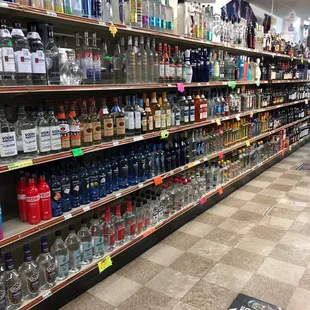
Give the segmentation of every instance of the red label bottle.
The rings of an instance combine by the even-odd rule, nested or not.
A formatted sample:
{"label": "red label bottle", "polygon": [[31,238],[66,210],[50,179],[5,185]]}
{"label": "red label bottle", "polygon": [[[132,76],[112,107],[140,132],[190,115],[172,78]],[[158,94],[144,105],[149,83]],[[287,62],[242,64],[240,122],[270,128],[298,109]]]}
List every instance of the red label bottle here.
{"label": "red label bottle", "polygon": [[49,185],[46,182],[46,180],[44,176],[41,176],[39,180],[38,190],[40,197],[40,214],[41,220],[47,220],[51,219],[52,215],[52,213],[51,194]]}
{"label": "red label bottle", "polygon": [[26,205],[28,217],[28,222],[33,225],[40,223],[40,197],[39,192],[36,186],[35,187],[34,179],[29,179],[28,187],[26,190]]}
{"label": "red label bottle", "polygon": [[17,190],[17,195],[19,210],[20,214],[20,218],[22,222],[28,222],[27,210],[26,203],[26,192],[27,184],[26,179],[25,177],[21,177],[18,183]]}

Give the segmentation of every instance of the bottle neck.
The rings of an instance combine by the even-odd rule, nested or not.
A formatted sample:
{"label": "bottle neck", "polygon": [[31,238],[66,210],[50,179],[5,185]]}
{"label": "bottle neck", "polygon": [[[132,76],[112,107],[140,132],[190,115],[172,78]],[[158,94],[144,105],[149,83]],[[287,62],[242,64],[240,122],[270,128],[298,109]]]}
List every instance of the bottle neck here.
{"label": "bottle neck", "polygon": [[48,253],[48,245],[46,241],[45,241],[41,243],[41,253]]}

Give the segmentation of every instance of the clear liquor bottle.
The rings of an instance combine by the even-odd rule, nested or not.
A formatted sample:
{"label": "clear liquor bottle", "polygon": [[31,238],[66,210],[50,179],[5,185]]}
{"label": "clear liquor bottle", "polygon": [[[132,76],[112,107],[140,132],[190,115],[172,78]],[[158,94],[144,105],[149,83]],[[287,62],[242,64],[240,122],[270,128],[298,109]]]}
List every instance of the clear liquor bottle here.
{"label": "clear liquor bottle", "polygon": [[158,81],[154,81],[154,55],[152,50],[151,49],[150,43],[150,39],[151,38],[147,37],[146,49],[147,59],[147,68],[145,69],[147,73],[147,82],[151,83],[152,82],[156,82]]}
{"label": "clear liquor bottle", "polygon": [[[97,83],[101,83],[101,55],[100,50],[97,46],[97,41],[96,34],[94,31],[92,34],[92,41],[93,59],[93,64],[94,78],[94,82]],[[97,2],[99,2],[98,0]]]}
{"label": "clear liquor bottle", "polygon": [[78,272],[81,268],[81,242],[77,235],[76,236],[74,225],[70,225],[69,228],[69,233],[65,241],[65,244],[68,250],[69,254],[69,273],[74,273]]}
{"label": "clear liquor bottle", "polygon": [[131,103],[130,100],[130,96],[127,96],[126,99],[126,104],[124,110],[125,121],[126,127],[126,136],[133,136],[135,133],[135,109]]}
{"label": "clear liquor bottle", "polygon": [[81,224],[81,228],[78,233],[78,236],[81,242],[80,246],[81,252],[81,264],[86,265],[84,264],[89,264],[92,262],[93,258],[92,241],[92,237],[90,232],[88,228],[87,227],[86,220],[82,218]]}
{"label": "clear liquor bottle", "polygon": [[111,56],[109,55],[106,40],[104,39],[102,39],[101,44],[102,42],[101,49],[101,76],[102,82],[103,84],[107,84],[114,83],[114,75],[113,60]]}
{"label": "clear liquor bottle", "polygon": [[94,258],[99,258],[103,257],[104,253],[104,243],[103,230],[102,226],[99,221],[99,218],[98,213],[94,213],[93,218],[93,222],[90,228],[91,233],[92,237],[93,255]]}
{"label": "clear liquor bottle", "polygon": [[20,106],[18,109],[18,117],[15,123],[15,127],[17,146],[17,150],[19,154],[19,158],[26,159],[31,158],[37,155],[37,147],[36,130],[34,121],[28,118],[24,107]]}
{"label": "clear liquor bottle", "polygon": [[113,138],[114,133],[113,130],[113,124],[114,122],[113,117],[109,112],[108,108],[106,104],[106,98],[102,98],[102,104],[101,108],[99,112],[101,125],[101,136],[103,141],[111,141]]}
{"label": "clear liquor bottle", "polygon": [[106,251],[108,252],[112,251],[115,247],[115,229],[113,221],[111,221],[111,218],[110,207],[107,205],[105,209],[105,212],[103,226],[104,246]]}
{"label": "clear liquor bottle", "polygon": [[46,65],[47,75],[48,85],[59,85],[60,83],[59,59],[59,51],[57,46],[54,41],[53,34],[53,26],[48,25],[50,26],[47,27],[48,33],[48,42],[45,47]]}
{"label": "clear liquor bottle", "polygon": [[132,203],[133,202],[129,201],[127,203],[127,210],[125,214],[124,214],[126,230],[126,239],[128,240],[132,240],[135,238],[136,234],[136,216],[134,212],[133,213]]}
{"label": "clear liquor bottle", "polygon": [[127,80],[127,84],[131,84],[136,83],[136,55],[133,48],[132,42],[132,38],[130,35],[128,38],[128,46],[126,54],[126,70]]}
{"label": "clear liquor bottle", "polygon": [[166,30],[170,32],[173,32],[174,30],[174,11],[172,7],[170,5],[170,0],[165,0],[165,6],[166,24]]}
{"label": "clear liquor bottle", "polygon": [[42,236],[41,239],[41,254],[37,257],[36,261],[38,265],[39,269],[39,273],[41,290],[45,290],[54,287],[56,284],[56,269],[55,258],[49,251],[46,236]]}
{"label": "clear liquor bottle", "polygon": [[13,28],[11,32],[12,39],[13,43],[15,62],[16,74],[15,72],[16,83],[19,85],[31,85],[32,83],[31,53],[30,53],[28,40],[25,37],[21,27],[21,23],[17,23],[13,22]]}
{"label": "clear liquor bottle", "polygon": [[116,207],[114,220],[115,230],[115,234],[116,244],[118,245],[122,245],[125,241],[125,225],[124,220],[121,215],[120,205],[117,205]]}
{"label": "clear liquor bottle", "polygon": [[55,278],[59,281],[66,279],[68,277],[69,265],[68,266],[69,260],[69,254],[68,249],[63,240],[61,236],[61,231],[59,230],[55,232],[56,239],[54,243],[51,248],[51,253],[54,255],[56,264],[56,271],[57,277]]}
{"label": "clear liquor bottle", "polygon": [[29,244],[25,244],[24,247],[24,261],[20,266],[18,270],[19,273],[22,280],[22,284],[23,298],[26,299],[31,299],[37,296],[38,296],[40,290],[39,271],[38,264],[32,260],[32,258]]}
{"label": "clear liquor bottle", "polygon": [[156,50],[155,43],[156,45],[155,39],[153,39],[152,44],[152,50],[151,48],[153,55],[153,61],[154,66],[153,73],[154,73],[153,82],[158,83],[159,79],[159,54]]}
{"label": "clear liquor bottle", "polygon": [[142,0],[142,27],[145,28],[149,29],[150,27],[150,15],[149,17],[150,11],[150,2],[152,2],[152,0]]}
{"label": "clear liquor bottle", "polygon": [[139,52],[141,56],[141,82],[144,83],[148,83],[151,81],[149,80],[148,79],[148,56],[147,52],[144,47],[144,37],[142,36],[140,36],[140,43]]}
{"label": "clear liquor bottle", "polygon": [[79,32],[75,32],[75,58],[76,62],[81,69],[82,50],[82,49],[80,45],[80,39]]}
{"label": "clear liquor bottle", "polygon": [[92,145],[93,139],[93,130],[92,123],[89,116],[87,112],[87,104],[86,100],[83,100],[82,104],[80,117],[81,125],[81,138],[82,146],[87,146]]}
{"label": "clear liquor bottle", "polygon": [[6,119],[3,107],[0,107],[0,162],[3,163],[8,163],[12,162],[16,159],[17,151],[17,145],[16,136],[15,132],[14,125],[9,123]]}
{"label": "clear liquor bottle", "polygon": [[117,84],[121,84],[125,83],[125,79],[123,69],[123,55],[122,55],[120,46],[119,42],[116,42],[115,47],[115,49],[113,59],[114,74],[115,78],[115,83]]}
{"label": "clear liquor bottle", "polygon": [[19,274],[14,268],[13,263],[12,256],[11,252],[7,252],[5,255],[5,265],[4,280],[6,295],[6,309],[13,310],[13,309],[17,309],[21,306],[23,301],[22,290],[22,283],[21,278]]}
{"label": "clear liquor bottle", "polygon": [[35,25],[31,24],[30,26],[30,30],[27,34],[27,37],[29,44],[31,56],[32,76],[32,80],[34,85],[46,85],[47,81],[46,70],[46,64],[45,59],[44,46],[40,36],[38,33]]}
{"label": "clear liquor bottle", "polygon": [[89,41],[88,32],[86,31],[85,30],[83,34],[84,38],[84,44],[82,48],[81,68],[83,73],[83,83],[86,84],[90,84],[94,83],[94,76],[93,55],[93,51],[92,47],[89,46]]}
{"label": "clear liquor bottle", "polygon": [[39,108],[38,113],[38,115],[35,123],[36,129],[37,142],[39,153],[43,155],[48,154],[51,150],[51,145],[50,128],[48,122],[44,117],[44,113],[42,108]]}

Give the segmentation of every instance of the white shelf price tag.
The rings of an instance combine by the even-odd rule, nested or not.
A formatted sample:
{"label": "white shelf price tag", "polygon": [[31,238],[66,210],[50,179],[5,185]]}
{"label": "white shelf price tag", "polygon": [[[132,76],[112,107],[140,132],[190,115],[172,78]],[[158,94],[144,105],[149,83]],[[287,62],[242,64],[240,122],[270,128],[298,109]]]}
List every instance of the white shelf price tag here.
{"label": "white shelf price tag", "polygon": [[305,104],[308,105],[308,99],[305,99]]}
{"label": "white shelf price tag", "polygon": [[90,210],[90,206],[85,206],[87,207],[83,207],[83,211],[86,212]]}
{"label": "white shelf price tag", "polygon": [[49,297],[51,294],[52,296],[52,294],[51,290],[49,290],[42,295],[43,299],[45,299]]}
{"label": "white shelf price tag", "polygon": [[119,198],[122,194],[121,193],[118,193],[114,195],[116,196],[114,197]]}
{"label": "white shelf price tag", "polygon": [[143,183],[139,183],[138,186],[140,189],[144,187],[144,184]]}
{"label": "white shelf price tag", "polygon": [[46,10],[46,14],[50,16],[57,17],[57,13],[50,11]]}
{"label": "white shelf price tag", "polygon": [[118,146],[119,145],[119,141],[114,141],[113,144],[113,146]]}
{"label": "white shelf price tag", "polygon": [[71,218],[72,218],[72,214],[70,213],[65,215],[64,214],[64,219],[67,220]]}
{"label": "white shelf price tag", "polygon": [[134,141],[137,142],[135,141],[140,141],[144,139],[144,137],[142,136],[137,136],[133,138]]}
{"label": "white shelf price tag", "polygon": [[240,121],[240,114],[237,114],[236,116],[236,120],[239,121]]}

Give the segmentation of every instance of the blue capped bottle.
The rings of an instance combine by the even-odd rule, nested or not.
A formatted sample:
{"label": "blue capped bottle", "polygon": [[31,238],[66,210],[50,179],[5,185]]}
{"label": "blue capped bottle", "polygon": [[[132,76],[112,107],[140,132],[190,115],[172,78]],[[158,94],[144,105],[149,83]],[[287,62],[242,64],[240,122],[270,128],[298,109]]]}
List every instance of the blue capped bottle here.
{"label": "blue capped bottle", "polygon": [[118,165],[119,173],[118,177],[119,181],[119,188],[125,188],[129,186],[129,180],[128,182],[129,173],[128,160],[125,155],[124,157],[123,150],[121,150],[118,159]]}
{"label": "blue capped bottle", "polygon": [[71,172],[70,177],[70,201],[72,208],[74,208],[79,207],[81,203],[80,192],[80,182],[79,177],[76,171],[76,169],[74,165],[73,164],[70,168]]}
{"label": "blue capped bottle", "polygon": [[100,199],[99,192],[99,176],[97,166],[95,162],[91,161],[90,162],[89,176],[90,184],[89,188],[90,196],[90,201],[97,201]]}
{"label": "blue capped bottle", "polygon": [[172,171],[171,166],[171,154],[169,146],[169,144],[166,140],[164,148],[165,156],[165,172],[169,172],[171,169]]}
{"label": "blue capped bottle", "polygon": [[165,172],[165,154],[163,150],[163,146],[160,142],[157,147],[158,147],[159,161],[159,173],[162,174]]}
{"label": "blue capped bottle", "polygon": [[106,177],[106,181],[105,179],[106,187],[106,194],[111,194],[113,192],[112,181],[112,167],[110,162],[107,157],[106,159],[105,157],[103,168],[104,166]]}
{"label": "blue capped bottle", "polygon": [[155,143],[153,146],[153,150],[152,154],[153,153],[154,169],[154,175],[156,176],[160,174],[160,170],[159,165],[160,167],[160,161],[159,154],[157,150]]}
{"label": "blue capped bottle", "polygon": [[180,139],[178,135],[174,135],[173,138],[173,147],[175,154],[175,166],[176,168],[180,166],[180,146],[179,139]]}
{"label": "blue capped bottle", "polygon": [[153,154],[150,150],[150,145],[147,145],[146,148],[145,152],[146,164],[146,173],[147,179],[149,179],[154,178],[155,174],[154,169],[154,159]]}
{"label": "blue capped bottle", "polygon": [[51,190],[52,208],[52,216],[54,217],[61,216],[63,213],[61,206],[61,184],[59,180],[57,178],[55,173],[55,169],[53,168],[51,171],[51,175],[49,179],[49,185]]}
{"label": "blue capped bottle", "polygon": [[139,182],[143,182],[147,179],[146,168],[146,159],[143,150],[143,146],[141,145],[140,144],[137,155],[138,163],[138,174]]}
{"label": "blue capped bottle", "polygon": [[79,176],[80,182],[80,191],[81,203],[84,204],[88,204],[90,201],[90,197],[89,186],[90,180],[88,171],[85,167],[83,163],[81,163],[80,166]]}
{"label": "blue capped bottle", "polygon": [[61,207],[63,212],[67,212],[71,210],[72,210],[71,204],[70,201],[70,180],[68,176],[66,175],[63,167],[61,167],[60,171],[59,180],[61,184],[61,203],[60,201]]}
{"label": "blue capped bottle", "polygon": [[98,176],[99,180],[99,195],[101,198],[106,196],[107,195],[106,186],[106,175],[105,168],[99,157],[97,157]]}
{"label": "blue capped bottle", "polygon": [[114,191],[118,191],[119,189],[119,168],[117,158],[114,153],[113,156],[111,159],[112,177],[112,190]]}
{"label": "blue capped bottle", "polygon": [[129,175],[128,174],[129,185],[135,185],[139,183],[139,166],[138,157],[136,154],[133,146],[131,146],[131,151],[128,157]]}

